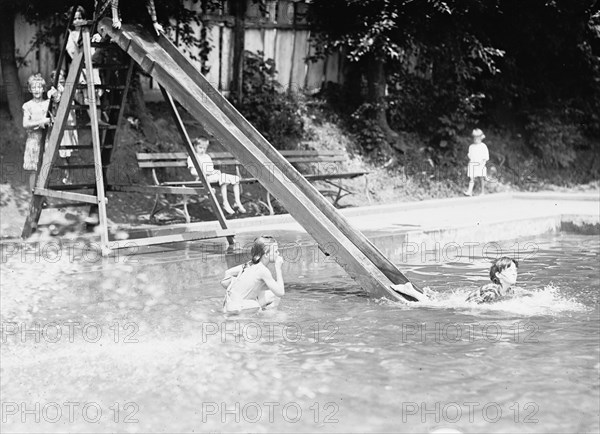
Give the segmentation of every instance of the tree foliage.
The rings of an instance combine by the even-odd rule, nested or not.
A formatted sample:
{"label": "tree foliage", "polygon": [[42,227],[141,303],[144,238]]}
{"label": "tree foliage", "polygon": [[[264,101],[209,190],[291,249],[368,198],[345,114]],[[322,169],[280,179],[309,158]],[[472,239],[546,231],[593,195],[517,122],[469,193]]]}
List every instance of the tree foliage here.
{"label": "tree foliage", "polygon": [[[543,157],[546,161],[561,165],[569,164],[572,158],[561,158],[559,154],[583,141],[582,134],[600,135],[600,60],[600,19],[597,0],[583,0],[575,2],[567,0],[431,0],[425,1],[395,0],[313,0],[309,15],[312,28],[318,33],[314,38],[318,56],[340,50],[351,65],[365,66],[375,59],[384,60],[387,90],[384,107],[390,124],[394,129],[427,134],[435,146],[451,148],[458,138],[479,122],[519,129],[528,136],[533,150],[555,154]],[[558,139],[545,148],[543,142],[555,130],[548,125],[557,122],[564,124]],[[577,140],[567,140],[567,136],[577,136]],[[366,96],[358,104],[370,101]]]}

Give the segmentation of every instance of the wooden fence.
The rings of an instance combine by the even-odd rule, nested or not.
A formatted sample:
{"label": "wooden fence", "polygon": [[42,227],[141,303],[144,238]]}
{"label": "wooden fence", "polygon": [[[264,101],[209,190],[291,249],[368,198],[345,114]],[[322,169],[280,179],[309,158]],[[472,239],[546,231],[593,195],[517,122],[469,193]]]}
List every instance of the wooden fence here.
{"label": "wooden fence", "polygon": [[[343,79],[343,58],[337,54],[315,62],[306,62],[306,57],[314,52],[310,44],[310,32],[306,23],[306,13],[307,5],[303,1],[277,0],[267,1],[267,10],[263,11],[251,0],[247,0],[244,30],[244,49],[253,52],[263,52],[265,59],[274,59],[278,72],[277,79],[284,89],[311,93],[319,90],[324,82],[340,83]],[[225,93],[230,91],[234,71],[235,31],[234,20],[228,0],[224,0],[220,11],[208,15],[204,14],[200,25],[192,24],[193,31],[199,37],[203,25],[207,27],[208,37],[211,48],[205,67],[209,68],[207,78],[216,88]],[[22,16],[17,16],[15,24],[16,54],[24,60],[19,69],[19,77],[26,93],[26,77],[35,72],[40,72],[48,80],[58,54],[46,47],[32,49],[32,42],[36,33],[44,24],[28,24]],[[158,97],[160,93],[151,79],[143,79],[143,85],[147,98],[151,100]],[[188,8],[200,14],[201,3],[184,0]],[[189,47],[180,46],[182,51],[191,58],[197,55],[197,47],[190,51]],[[201,71],[201,61],[191,59],[197,68]],[[178,40],[177,34],[173,31],[168,36],[174,41]]]}

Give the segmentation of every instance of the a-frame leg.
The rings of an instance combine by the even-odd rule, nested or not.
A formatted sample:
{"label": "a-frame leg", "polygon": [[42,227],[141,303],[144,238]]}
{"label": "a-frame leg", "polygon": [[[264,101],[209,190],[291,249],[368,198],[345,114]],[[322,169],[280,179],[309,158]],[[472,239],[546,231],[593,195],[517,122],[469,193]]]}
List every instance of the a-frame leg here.
{"label": "a-frame leg", "polygon": [[[197,158],[187,131],[180,116],[173,99],[169,93],[161,85],[160,87],[161,91],[166,102],[167,102],[183,141],[185,147],[188,153],[191,157],[192,161],[200,179],[204,186],[207,190],[209,195],[209,200],[222,229],[227,229],[227,223],[224,214],[210,185],[205,175]],[[233,245],[233,236],[227,236],[228,244]]]}
{"label": "a-frame leg", "polygon": [[88,26],[82,26],[82,33],[83,49],[87,75],[86,79],[87,83],[87,87],[92,139],[93,148],[96,188],[96,194],[98,207],[101,244],[101,249],[103,256],[108,254],[109,250],[108,241],[108,229],[106,207],[106,201],[102,161],[100,137],[98,123],[98,114],[96,108],[96,97],[93,76],[92,72],[93,68],[90,37],[90,30]]}
{"label": "a-frame leg", "polygon": [[[102,151],[101,156],[104,164],[102,168],[104,177],[105,189],[108,176],[107,167],[111,163],[112,153],[117,145],[120,135],[122,121],[128,92],[135,62],[129,57],[129,65],[124,79],[118,76],[113,84],[120,84],[124,83],[124,87],[119,98],[111,95],[109,105],[119,105],[118,112],[110,111],[109,124],[115,125],[115,130],[105,130],[101,141],[102,145]],[[98,215],[99,213],[97,205],[90,206],[89,215]],[[98,65],[98,69],[102,69],[102,65]],[[97,189],[94,189],[94,194],[97,194]]]}
{"label": "a-frame leg", "polygon": [[60,100],[54,124],[50,132],[48,140],[41,160],[41,164],[37,173],[35,186],[26,221],[22,231],[22,239],[28,239],[37,227],[38,222],[41,215],[44,196],[39,193],[47,188],[51,169],[54,162],[58,154],[58,148],[63,138],[65,126],[67,125],[68,114],[72,104],[82,67],[83,57],[82,53],[78,53],[72,61],[65,84],[65,88]]}

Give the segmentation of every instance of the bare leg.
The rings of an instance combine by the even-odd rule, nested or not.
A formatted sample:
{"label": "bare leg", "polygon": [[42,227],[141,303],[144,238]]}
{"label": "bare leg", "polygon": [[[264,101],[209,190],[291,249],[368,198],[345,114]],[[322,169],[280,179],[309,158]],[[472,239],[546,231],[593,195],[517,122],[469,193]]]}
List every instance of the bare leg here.
{"label": "bare leg", "polygon": [[245,213],[246,211],[241,202],[240,193],[240,187],[239,183],[237,183],[232,185],[234,195],[235,203],[236,206],[241,213]]}
{"label": "bare leg", "polygon": [[223,208],[227,213],[231,215],[235,213],[235,212],[231,207],[228,201],[227,192],[227,185],[229,184],[222,184],[221,187],[221,191]]}
{"label": "bare leg", "polygon": [[[70,184],[69,173],[68,169],[65,169],[64,172],[64,177],[62,181],[65,184]],[[68,165],[70,164],[68,156],[65,160],[66,165]]]}
{"label": "bare leg", "polygon": [[485,186],[484,188],[485,182],[485,177],[481,177],[481,195],[484,195],[485,193]]}
{"label": "bare leg", "polygon": [[467,196],[472,196],[474,185],[474,178],[470,178],[470,180],[468,188],[466,192],[463,193]]}
{"label": "bare leg", "polygon": [[30,173],[29,180],[30,189],[33,193],[33,191],[35,187],[36,176],[36,172],[34,171],[33,171]]}

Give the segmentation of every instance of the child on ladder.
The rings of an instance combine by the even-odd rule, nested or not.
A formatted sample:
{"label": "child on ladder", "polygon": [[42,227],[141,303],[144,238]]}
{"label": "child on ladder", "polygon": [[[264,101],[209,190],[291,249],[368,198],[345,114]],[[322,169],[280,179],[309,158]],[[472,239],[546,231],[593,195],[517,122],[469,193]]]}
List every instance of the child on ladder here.
{"label": "child on ladder", "polygon": [[[227,191],[227,186],[232,185],[235,200],[234,207],[241,213],[245,213],[246,211],[241,202],[240,195],[240,179],[238,175],[227,174],[215,169],[212,159],[206,152],[209,142],[206,138],[198,138],[194,140],[194,147],[201,169],[204,173],[209,184],[218,182],[221,187],[221,192],[223,208],[227,213],[231,215],[235,213],[228,200]],[[196,181],[200,179],[190,155],[187,160],[187,165],[192,175],[196,177]]]}
{"label": "child on ladder", "polygon": [[[75,28],[70,31],[66,46],[66,50],[72,60],[81,52],[82,48],[80,45],[81,34],[81,30],[77,25],[86,20],[86,12],[83,7],[77,6],[73,22]],[[85,85],[90,78],[88,69],[91,69],[91,78],[95,85],[101,85],[100,75],[98,70],[87,64],[88,68],[82,68],[79,81],[79,85]],[[88,112],[90,115],[90,123],[92,118],[91,113],[92,107],[90,106],[91,100],[87,90],[77,90],[78,103],[88,105]],[[96,89],[95,99],[97,116],[99,125],[108,125],[102,118],[100,107],[100,98],[102,95],[102,89]],[[95,34],[92,38],[92,42],[98,42],[102,39],[99,34]],[[96,49],[92,48],[92,58],[94,55]]]}
{"label": "child on ladder", "polygon": [[[65,130],[59,149],[59,156],[65,160],[67,167],[69,164],[69,160],[72,154],[72,148],[78,145],[78,134],[76,130]],[[64,90],[65,79],[64,73],[61,69],[59,76],[59,79],[57,84],[57,88],[52,87],[48,92],[48,98],[52,98],[55,104],[58,104]],[[69,114],[67,120],[67,126],[74,126],[76,122],[73,111],[69,109]],[[70,178],[68,169],[65,168],[64,173],[64,177],[62,181],[65,184],[70,184],[72,183]],[[54,84],[56,75],[56,70],[53,70],[51,74],[51,80]]]}
{"label": "child on ladder", "polygon": [[51,120],[47,115],[48,105],[48,101],[43,98],[46,83],[40,73],[31,75],[28,79],[28,88],[33,98],[22,105],[23,113],[23,128],[27,131],[27,135],[23,163],[23,169],[29,172],[29,185],[32,192],[35,186],[35,181],[39,163],[40,153],[45,137],[44,131],[51,122]]}

